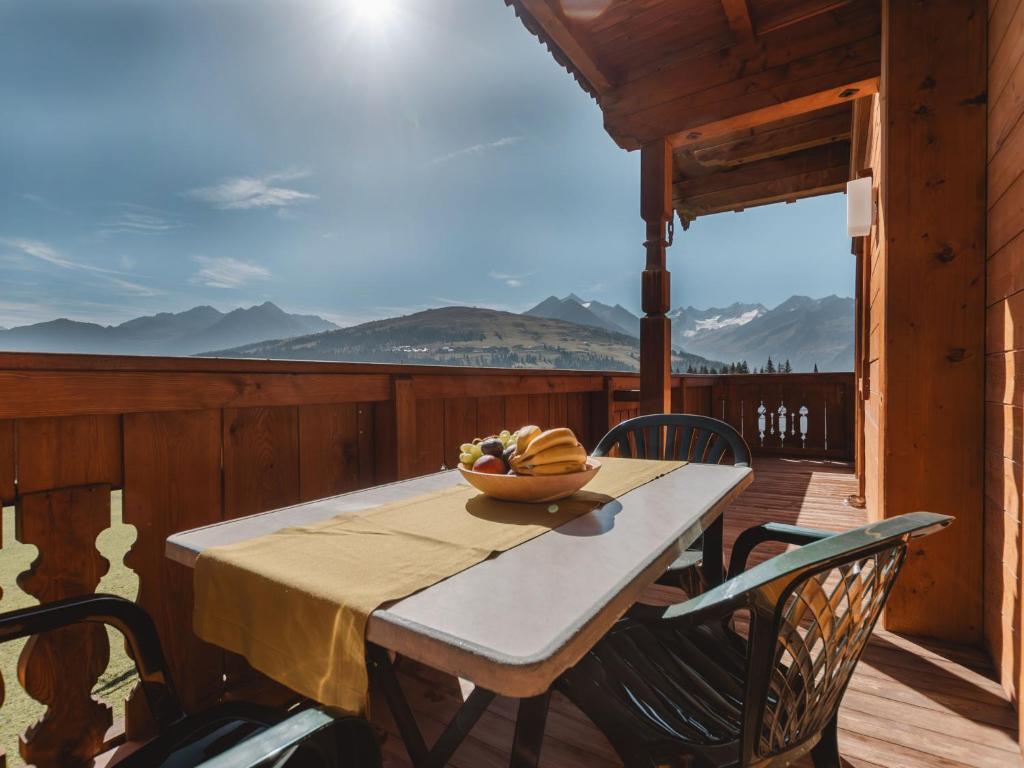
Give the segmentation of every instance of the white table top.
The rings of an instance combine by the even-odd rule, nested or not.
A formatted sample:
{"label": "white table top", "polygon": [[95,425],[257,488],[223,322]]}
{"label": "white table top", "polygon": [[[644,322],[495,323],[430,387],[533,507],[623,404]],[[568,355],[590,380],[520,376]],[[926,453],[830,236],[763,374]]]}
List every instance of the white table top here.
{"label": "white table top", "polygon": [[[522,698],[544,693],[561,673],[576,663],[635,601],[753,479],[751,469],[717,465],[689,464],[581,517],[373,613],[366,628],[369,641],[503,695]],[[247,540],[298,524],[305,524],[438,490],[462,482],[457,472],[444,472],[203,527],[168,537],[166,555],[190,568],[205,548]]]}

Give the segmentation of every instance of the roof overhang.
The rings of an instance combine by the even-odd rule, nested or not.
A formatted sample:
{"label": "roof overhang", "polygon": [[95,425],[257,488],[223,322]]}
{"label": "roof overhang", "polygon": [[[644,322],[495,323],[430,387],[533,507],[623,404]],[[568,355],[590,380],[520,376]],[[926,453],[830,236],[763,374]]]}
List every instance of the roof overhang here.
{"label": "roof overhang", "polygon": [[621,147],[631,150],[667,138],[675,151],[674,201],[684,225],[696,216],[837,191],[849,177],[850,102],[878,91],[881,60],[881,15],[878,0],[504,0],[601,107],[606,130]]}

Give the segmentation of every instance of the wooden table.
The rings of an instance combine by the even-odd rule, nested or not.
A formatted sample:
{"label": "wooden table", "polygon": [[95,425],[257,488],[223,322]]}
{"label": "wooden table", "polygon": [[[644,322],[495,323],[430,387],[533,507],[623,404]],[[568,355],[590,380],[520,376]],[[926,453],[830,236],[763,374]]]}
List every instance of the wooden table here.
{"label": "wooden table", "polygon": [[[578,661],[690,543],[707,531],[720,550],[721,513],[754,479],[750,468],[691,463],[562,526],[373,613],[366,628],[371,672],[379,680],[416,766],[443,766],[496,694],[521,699],[511,765],[537,765],[550,687],[560,674]],[[456,472],[444,472],[194,529],[168,538],[166,556],[191,568],[205,548],[248,540],[294,525],[305,524],[447,488],[462,480]],[[476,688],[433,748],[428,749],[400,689],[387,650],[474,683]]]}

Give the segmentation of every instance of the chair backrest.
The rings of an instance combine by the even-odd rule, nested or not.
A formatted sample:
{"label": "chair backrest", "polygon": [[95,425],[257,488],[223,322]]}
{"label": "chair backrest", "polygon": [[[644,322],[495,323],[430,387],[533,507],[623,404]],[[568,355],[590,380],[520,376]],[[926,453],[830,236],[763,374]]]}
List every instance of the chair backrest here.
{"label": "chair backrest", "polygon": [[617,425],[602,438],[593,452],[593,456],[605,456],[615,447],[620,457],[689,461],[696,463],[722,463],[729,454],[735,466],[750,466],[750,451],[742,436],[729,424],[710,417],[691,414],[656,414],[632,418]]}
{"label": "chair backrest", "polygon": [[936,532],[953,521],[952,517],[917,511],[877,522],[811,543],[772,558],[683,603],[668,607],[662,618],[668,621],[733,617],[738,611],[749,611],[747,663],[740,738],[740,766],[762,766],[795,760],[814,746],[821,731],[835,717],[843,695],[903,563],[909,540]]}
{"label": "chair backrest", "polygon": [[[813,740],[835,716],[851,676],[878,619],[905,558],[909,539],[931,533],[951,522],[952,518],[928,513],[913,513],[876,523],[808,545],[767,561],[736,578],[762,581],[749,591],[751,616],[747,688],[744,710],[741,765],[756,765],[782,754],[799,754],[813,746]],[[733,590],[745,586],[733,583]]]}

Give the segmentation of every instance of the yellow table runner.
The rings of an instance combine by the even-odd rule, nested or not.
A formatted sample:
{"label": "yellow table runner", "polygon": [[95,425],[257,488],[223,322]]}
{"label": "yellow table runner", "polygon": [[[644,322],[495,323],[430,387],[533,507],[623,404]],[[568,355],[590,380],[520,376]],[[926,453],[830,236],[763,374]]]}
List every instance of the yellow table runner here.
{"label": "yellow table runner", "polygon": [[365,630],[369,615],[381,605],[417,592],[503,551],[519,545],[685,464],[681,462],[602,458],[602,468],[584,491],[557,503],[557,512],[549,511],[549,504],[519,504],[493,500],[462,483],[441,491],[304,526],[290,528],[237,544],[211,548],[200,555],[195,568],[194,629],[200,638],[243,656],[257,669],[308,698],[352,713],[364,710],[368,686],[364,652]]}

